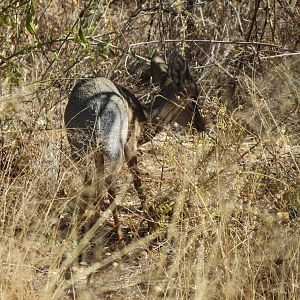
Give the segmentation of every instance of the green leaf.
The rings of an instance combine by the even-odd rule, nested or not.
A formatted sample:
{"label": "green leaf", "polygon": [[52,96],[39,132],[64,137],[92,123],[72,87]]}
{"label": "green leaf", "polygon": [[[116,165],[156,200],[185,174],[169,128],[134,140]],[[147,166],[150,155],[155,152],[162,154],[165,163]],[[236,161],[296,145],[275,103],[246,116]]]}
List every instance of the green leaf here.
{"label": "green leaf", "polygon": [[89,45],[89,43],[86,37],[86,36],[83,31],[81,26],[79,27],[78,36],[81,42],[87,46]]}
{"label": "green leaf", "polygon": [[28,32],[32,35],[36,35],[35,34],[34,24],[32,20],[28,20],[30,21],[26,21],[26,28]]}
{"label": "green leaf", "polygon": [[34,22],[35,10],[33,1],[30,1],[30,3],[28,5],[26,17],[26,28],[30,35],[35,35],[35,26],[33,20]]}

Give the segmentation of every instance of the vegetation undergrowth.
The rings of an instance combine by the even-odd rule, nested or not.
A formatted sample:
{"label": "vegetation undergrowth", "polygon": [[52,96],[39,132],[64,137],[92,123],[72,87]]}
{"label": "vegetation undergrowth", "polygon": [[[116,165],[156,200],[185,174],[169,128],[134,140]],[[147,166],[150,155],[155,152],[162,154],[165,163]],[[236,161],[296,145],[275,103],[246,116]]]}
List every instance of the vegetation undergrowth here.
{"label": "vegetation undergrowth", "polygon": [[[274,0],[236,1],[117,1],[74,0],[56,1],[34,0],[0,1],[0,148],[1,188],[0,199],[0,267],[0,299],[296,299],[300,299],[300,231],[299,113],[300,73],[299,43],[300,19],[299,1]],[[154,52],[167,57],[174,48],[187,57],[200,91],[198,104],[207,120],[208,131],[201,136],[188,129],[167,128],[151,142],[141,146],[138,160],[148,204],[154,208],[158,227],[154,233],[145,232],[142,212],[135,208],[140,204],[132,185],[128,170],[124,168],[119,176],[117,201],[127,246],[119,252],[113,230],[111,210],[104,195],[104,202],[88,207],[82,220],[76,221],[77,203],[94,197],[93,187],[83,186],[78,168],[71,159],[63,123],[63,114],[69,92],[79,78],[104,76],[129,89],[143,102],[149,102],[156,88],[151,82],[149,71],[149,59]],[[78,239],[80,229],[98,210],[101,216],[84,238]],[[77,256],[87,253],[87,264],[77,265]],[[97,260],[92,258],[92,251],[97,252]]]}

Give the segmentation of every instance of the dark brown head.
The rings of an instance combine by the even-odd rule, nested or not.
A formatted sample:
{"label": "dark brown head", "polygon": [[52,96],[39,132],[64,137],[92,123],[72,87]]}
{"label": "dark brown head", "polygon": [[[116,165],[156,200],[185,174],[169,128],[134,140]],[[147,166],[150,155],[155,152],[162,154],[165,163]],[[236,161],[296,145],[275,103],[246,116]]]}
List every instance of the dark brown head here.
{"label": "dark brown head", "polygon": [[[199,93],[196,82],[189,70],[188,64],[180,54],[176,52],[173,52],[170,57],[168,66],[163,59],[157,56],[153,57],[151,61],[151,71],[154,82],[158,83],[161,89],[161,97],[170,101],[169,102],[173,104],[171,121],[176,122],[182,126],[192,125],[197,131],[201,132],[205,130],[205,122],[198,108],[197,100]],[[170,122],[170,114],[168,113],[169,120]],[[167,106],[170,110],[170,105]]]}
{"label": "dark brown head", "polygon": [[189,98],[195,99],[196,100],[198,98],[199,92],[195,81],[189,70],[188,64],[180,54],[176,52],[173,52],[170,57],[168,71],[169,75],[172,79],[174,84],[174,88],[176,88],[178,93],[181,93]]}

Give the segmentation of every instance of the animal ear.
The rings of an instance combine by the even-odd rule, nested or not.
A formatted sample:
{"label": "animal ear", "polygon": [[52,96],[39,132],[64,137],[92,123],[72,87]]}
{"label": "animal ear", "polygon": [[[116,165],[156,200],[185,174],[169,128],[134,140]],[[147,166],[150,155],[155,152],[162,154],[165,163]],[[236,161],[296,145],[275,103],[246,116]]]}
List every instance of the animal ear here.
{"label": "animal ear", "polygon": [[173,52],[170,57],[169,62],[169,71],[168,69],[169,74],[174,82],[180,91],[183,88],[184,82],[186,78],[188,70],[187,69],[187,65],[184,59],[179,53],[175,52]]}
{"label": "animal ear", "polygon": [[160,85],[160,87],[162,87],[164,80],[168,75],[168,67],[166,63],[161,57],[157,56],[153,56],[151,60],[151,73],[153,81],[154,82]]}

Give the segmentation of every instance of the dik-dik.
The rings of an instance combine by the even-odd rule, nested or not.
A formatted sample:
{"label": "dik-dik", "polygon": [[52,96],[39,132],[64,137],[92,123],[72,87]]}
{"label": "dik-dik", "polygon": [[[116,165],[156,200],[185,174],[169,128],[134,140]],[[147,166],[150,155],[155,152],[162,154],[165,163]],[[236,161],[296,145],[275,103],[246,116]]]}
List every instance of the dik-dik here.
{"label": "dik-dik", "polygon": [[[97,171],[100,176],[104,176],[104,161],[109,162],[110,167],[109,174],[105,180],[108,187],[109,202],[114,202],[116,195],[116,178],[122,166],[126,162],[133,176],[133,182],[143,206],[145,204],[146,198],[143,192],[140,178],[140,174],[137,164],[137,152],[138,146],[148,141],[168,124],[175,122],[183,126],[190,124],[199,132],[204,131],[205,127],[204,121],[195,102],[190,100],[198,98],[198,91],[197,86],[189,71],[187,64],[181,55],[175,52],[170,57],[168,66],[160,57],[154,56],[151,61],[151,69],[153,80],[159,84],[161,90],[159,95],[155,97],[151,103],[144,105],[131,93],[126,89],[103,77],[82,80],[76,84],[71,93],[64,116],[68,139],[71,147],[73,161],[80,161],[93,150]],[[119,239],[122,237],[116,208],[112,211]]]}

